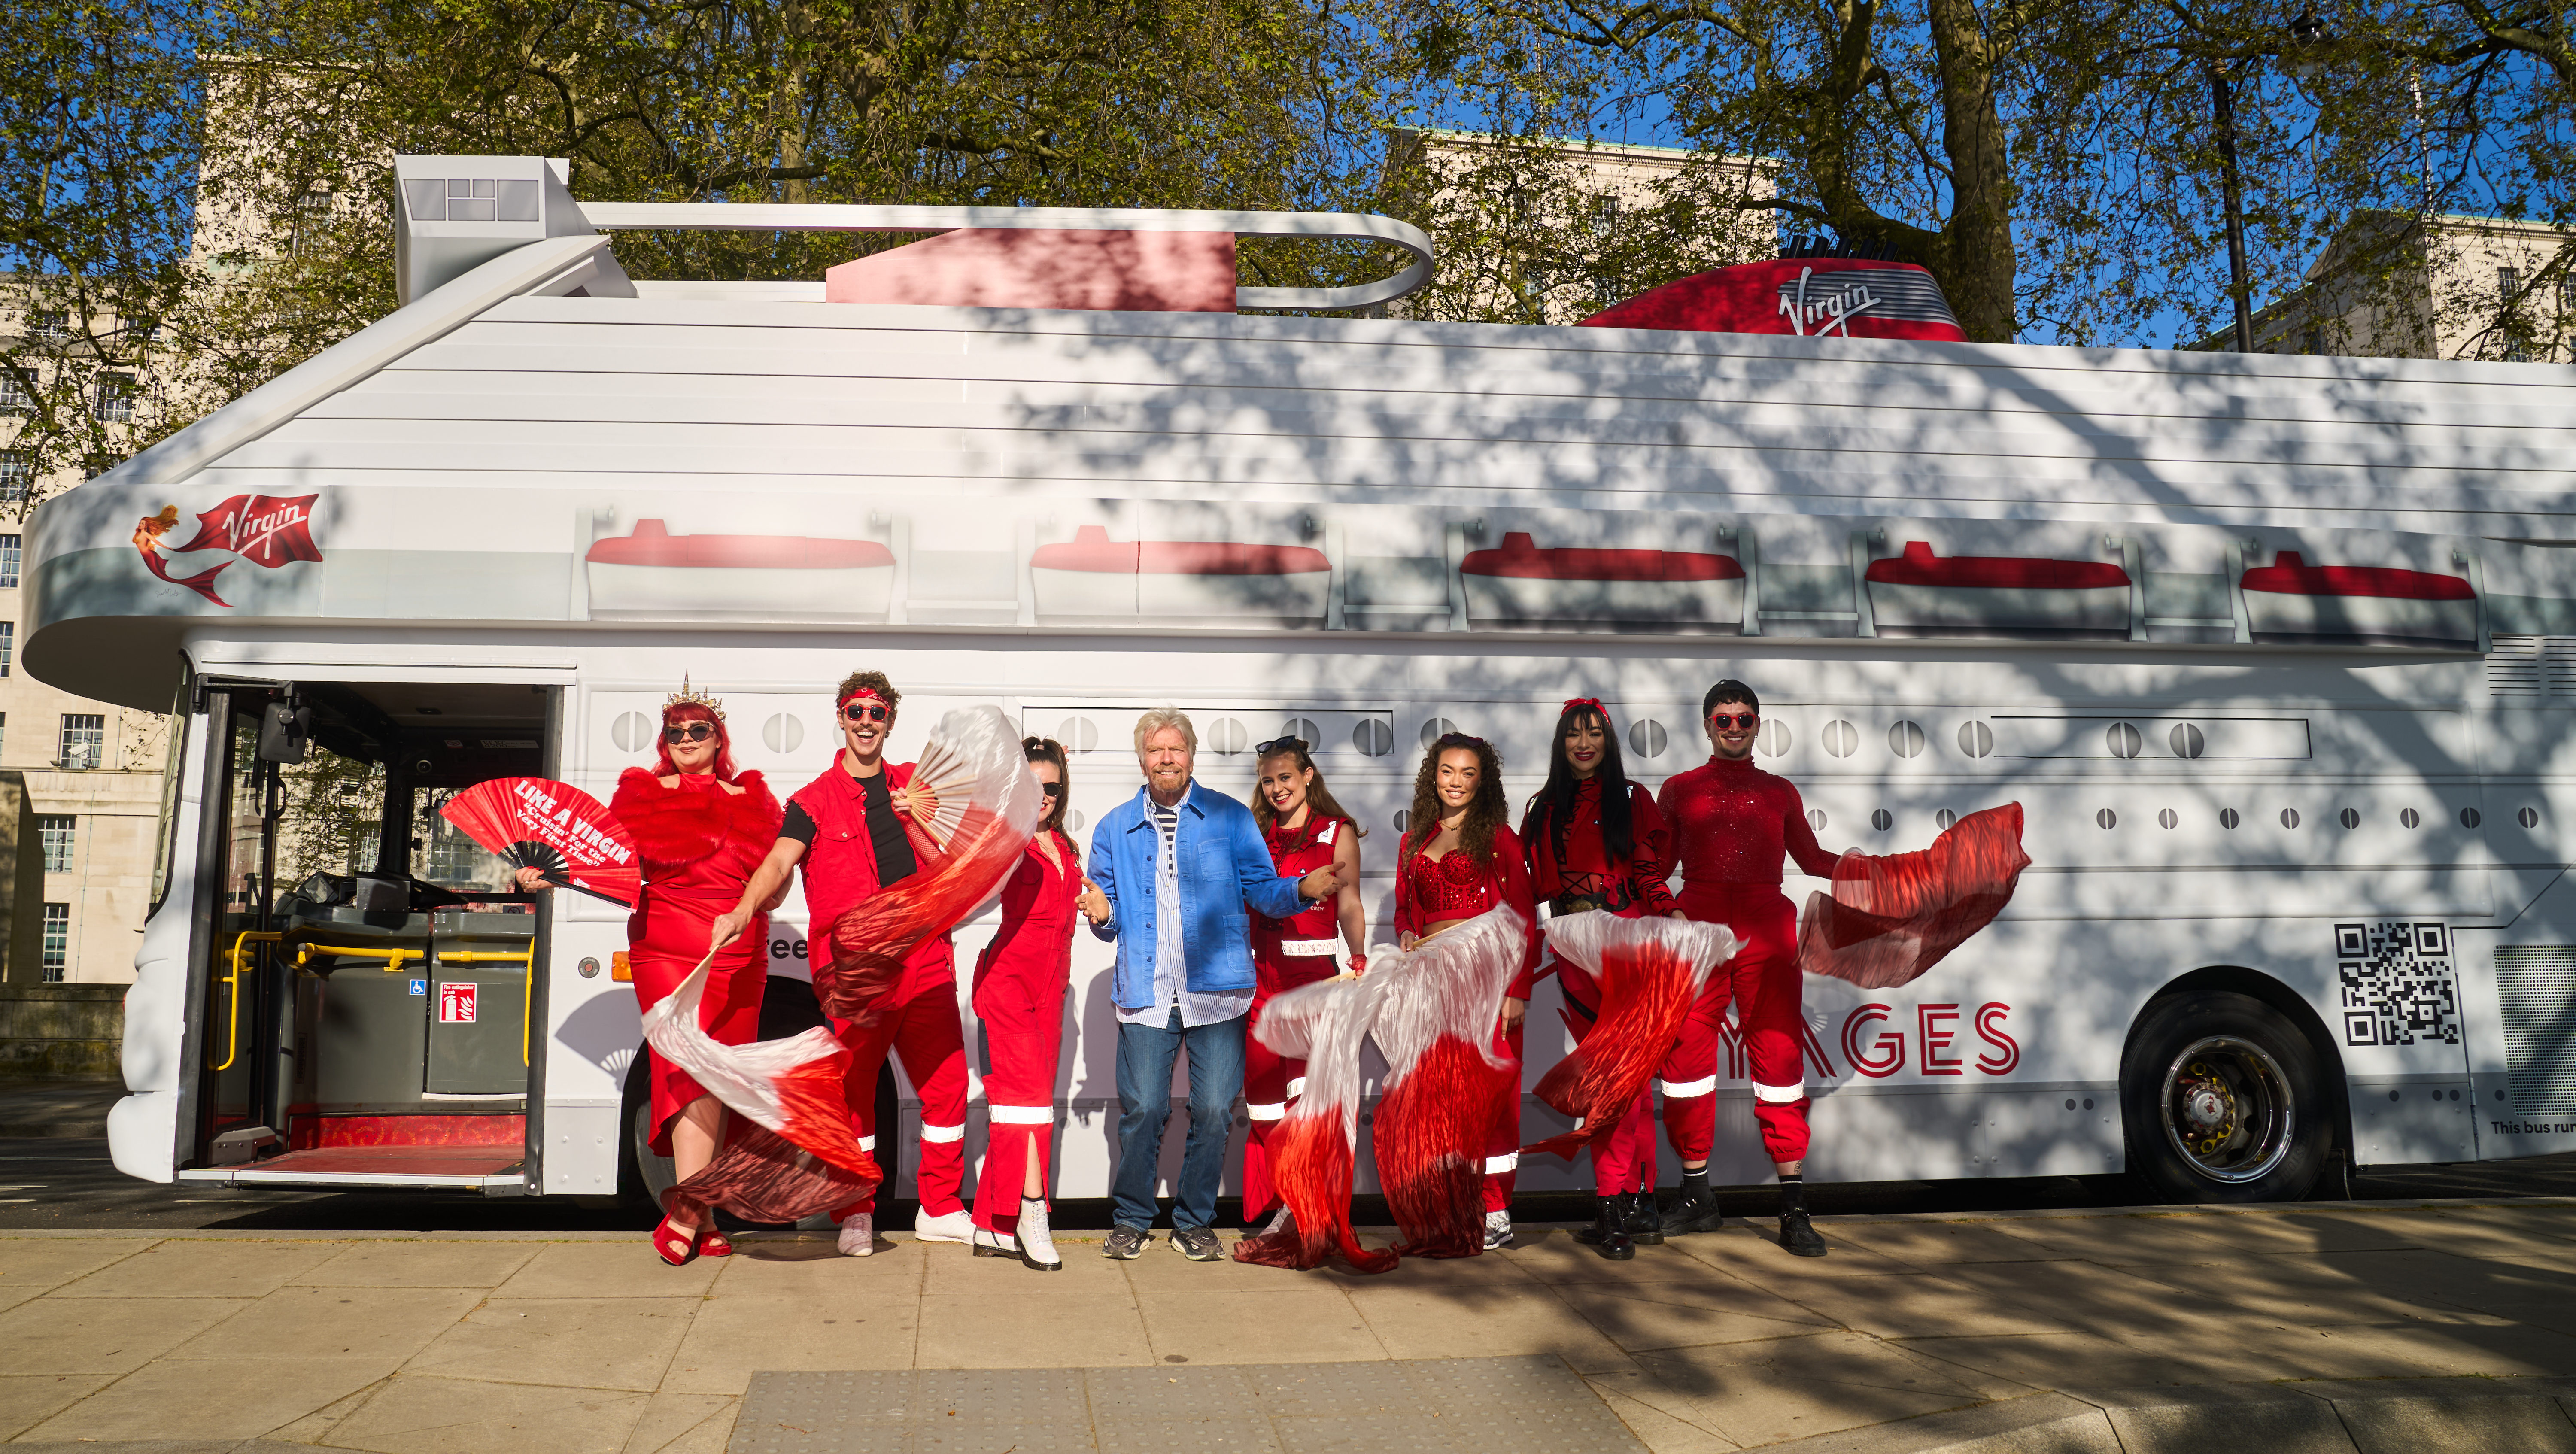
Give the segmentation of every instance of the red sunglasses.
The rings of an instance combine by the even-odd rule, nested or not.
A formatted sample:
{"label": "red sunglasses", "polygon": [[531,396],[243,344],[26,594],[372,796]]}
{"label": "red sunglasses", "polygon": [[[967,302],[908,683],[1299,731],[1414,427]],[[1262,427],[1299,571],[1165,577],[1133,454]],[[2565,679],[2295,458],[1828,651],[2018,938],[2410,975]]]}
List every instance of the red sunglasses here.
{"label": "red sunglasses", "polygon": [[1739,727],[1745,730],[1753,730],[1757,728],[1760,720],[1757,713],[1748,712],[1739,715],[1719,714],[1712,714],[1708,719],[1713,726],[1720,730]]}

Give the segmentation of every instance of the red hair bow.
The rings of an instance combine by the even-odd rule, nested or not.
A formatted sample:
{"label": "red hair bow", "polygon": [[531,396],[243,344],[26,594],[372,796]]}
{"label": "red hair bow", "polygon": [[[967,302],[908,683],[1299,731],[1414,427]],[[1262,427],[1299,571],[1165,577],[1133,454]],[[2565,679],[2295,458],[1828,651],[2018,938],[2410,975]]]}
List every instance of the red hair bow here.
{"label": "red hair bow", "polygon": [[1561,714],[1570,713],[1579,708],[1587,708],[1600,715],[1606,720],[1608,715],[1602,702],[1596,698],[1585,697],[1581,698],[1567,699],[1561,708]]}

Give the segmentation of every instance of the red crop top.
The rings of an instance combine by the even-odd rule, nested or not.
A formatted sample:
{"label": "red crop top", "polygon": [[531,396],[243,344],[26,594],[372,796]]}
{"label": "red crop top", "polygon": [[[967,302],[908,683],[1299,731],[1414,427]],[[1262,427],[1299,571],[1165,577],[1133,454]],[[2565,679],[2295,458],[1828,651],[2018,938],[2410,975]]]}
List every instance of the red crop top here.
{"label": "red crop top", "polygon": [[1513,906],[1528,927],[1529,937],[1521,968],[1507,994],[1511,998],[1528,999],[1541,942],[1520,838],[1506,825],[1496,825],[1490,864],[1480,864],[1465,851],[1453,851],[1435,862],[1421,851],[1419,840],[1405,843],[1397,876],[1394,927],[1401,933],[1422,934],[1426,924],[1473,917],[1506,902]]}
{"label": "red crop top", "polygon": [[1829,878],[1839,857],[1821,848],[1806,817],[1798,790],[1785,779],[1755,768],[1750,761],[1712,758],[1705,764],[1675,775],[1664,783],[1657,801],[1674,836],[1685,890],[1781,884],[1784,856],[1792,857],[1806,874]]}

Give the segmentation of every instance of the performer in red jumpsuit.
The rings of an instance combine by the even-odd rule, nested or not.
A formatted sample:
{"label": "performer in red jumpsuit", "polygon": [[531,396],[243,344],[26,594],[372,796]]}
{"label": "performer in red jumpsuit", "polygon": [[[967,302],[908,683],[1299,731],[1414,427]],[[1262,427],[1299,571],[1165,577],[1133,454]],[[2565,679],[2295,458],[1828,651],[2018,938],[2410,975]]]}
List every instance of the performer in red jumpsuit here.
{"label": "performer in red jumpsuit", "polygon": [[1838,857],[1819,847],[1795,786],[1754,766],[1750,758],[1760,729],[1758,697],[1749,686],[1730,678],[1713,685],[1704,699],[1703,718],[1714,753],[1707,763],[1668,778],[1657,799],[1674,837],[1684,879],[1678,906],[1692,919],[1726,925],[1744,945],[1711,982],[1660,1074],[1667,1134],[1683,1163],[1682,1197],[1666,1220],[1666,1232],[1711,1231],[1721,1223],[1717,1201],[1708,1185],[1706,1165],[1713,1140],[1716,1063],[1723,1013],[1732,998],[1755,1092],[1755,1115],[1766,1150],[1776,1165],[1782,1190],[1781,1246],[1801,1256],[1822,1256],[1827,1251],[1804,1206],[1802,1171],[1809,1141],[1801,1039],[1802,991],[1795,908],[1781,890],[1784,853],[1809,875],[1830,878]]}
{"label": "performer in red jumpsuit", "polygon": [[[702,960],[714,920],[737,901],[777,834],[782,811],[758,771],[735,772],[721,704],[686,685],[665,701],[656,766],[626,768],[611,799],[611,813],[634,835],[646,880],[629,921],[629,964],[640,1009],[648,1010],[671,994]],[[681,1181],[703,1169],[723,1143],[728,1112],[697,1080],[648,1050],[654,1152],[671,1157]],[[766,918],[755,914],[748,934],[714,956],[700,1006],[700,1025],[718,1042],[735,1045],[755,1042],[767,970]],[[667,1215],[654,1232],[655,1249],[664,1260],[678,1266],[699,1255],[727,1256],[732,1245],[720,1230],[684,1225]],[[540,869],[521,869],[518,876],[523,888],[543,887]]]}
{"label": "performer in red jumpsuit", "polygon": [[[822,943],[841,914],[919,869],[905,817],[928,818],[936,799],[908,794],[914,766],[883,760],[901,696],[882,673],[863,670],[843,680],[835,699],[845,744],[830,767],[790,799],[776,844],[734,910],[714,925],[720,944],[740,930],[766,896],[782,891],[789,874],[801,866],[811,942]],[[925,1241],[970,1242],[974,1222],[961,1200],[966,1077],[951,938],[943,934],[924,940],[910,958],[892,1010],[870,1028],[836,1022],[833,1027],[853,1054],[846,1081],[851,1116],[864,1150],[876,1149],[875,1085],[888,1050],[897,1054],[923,1105],[915,1235]],[[861,1257],[873,1251],[874,1196],[834,1211],[842,1253]]]}
{"label": "performer in red jumpsuit", "polygon": [[[1527,849],[1533,893],[1555,916],[1600,909],[1629,919],[1655,913],[1683,917],[1665,883],[1671,871],[1666,825],[1648,790],[1626,779],[1614,728],[1598,699],[1577,698],[1562,705],[1547,782],[1526,808],[1520,835]],[[1650,1095],[1642,1092],[1615,1128],[1591,1141],[1599,1204],[1594,1226],[1576,1232],[1576,1238],[1613,1261],[1632,1258],[1634,1242],[1660,1243],[1663,1239],[1655,1198],[1656,1163]],[[1600,1017],[1599,987],[1584,970],[1560,960],[1557,970],[1568,1026],[1580,1043]]]}
{"label": "performer in red jumpsuit", "polygon": [[1064,1266],[1052,1242],[1047,1191],[1064,1010],[1077,901],[1086,883],[1075,844],[1063,831],[1068,785],[1064,748],[1052,739],[1028,737],[1022,748],[1046,795],[1046,813],[1001,895],[1001,925],[973,971],[972,1003],[984,1035],[988,1066],[983,1082],[989,1113],[989,1136],[973,1208],[975,1256],[1016,1257],[1033,1270],[1058,1271]]}
{"label": "performer in red jumpsuit", "polygon": [[1518,1161],[1523,1023],[1540,945],[1522,844],[1509,825],[1499,754],[1482,738],[1451,732],[1434,741],[1419,776],[1399,854],[1394,923],[1405,948],[1508,902],[1532,928],[1521,969],[1506,993],[1493,1044],[1513,1065],[1507,1091],[1497,1100],[1487,1141],[1484,1189],[1486,1250],[1509,1247],[1513,1240],[1509,1209]]}
{"label": "performer in red jumpsuit", "polygon": [[1288,1217],[1270,1177],[1270,1141],[1304,1086],[1305,1062],[1282,1057],[1262,1042],[1257,1031],[1265,1005],[1279,993],[1336,976],[1336,939],[1347,948],[1350,973],[1364,972],[1365,916],[1358,886],[1362,830],[1331,795],[1303,740],[1289,736],[1256,746],[1257,778],[1253,812],[1280,876],[1298,877],[1330,863],[1338,868],[1341,886],[1334,895],[1285,920],[1254,913],[1249,930],[1257,980],[1246,1037],[1245,1095],[1249,1129],[1245,1151],[1242,1205],[1247,1232],[1258,1232],[1260,1221],[1276,1208],[1281,1218]]}

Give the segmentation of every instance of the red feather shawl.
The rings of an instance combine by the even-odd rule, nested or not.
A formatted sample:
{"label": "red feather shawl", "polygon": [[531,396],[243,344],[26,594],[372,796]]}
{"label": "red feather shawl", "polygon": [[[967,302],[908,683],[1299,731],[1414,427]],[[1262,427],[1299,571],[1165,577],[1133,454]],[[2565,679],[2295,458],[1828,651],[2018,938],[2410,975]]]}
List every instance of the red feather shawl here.
{"label": "red feather shawl", "polygon": [[621,776],[609,810],[631,833],[645,861],[647,884],[671,885],[684,880],[711,886],[726,885],[738,891],[775,845],[784,812],[758,771],[745,771],[732,780],[740,794],[687,787],[667,788],[649,768],[629,767]]}

